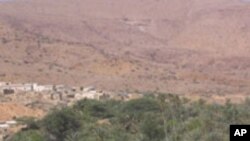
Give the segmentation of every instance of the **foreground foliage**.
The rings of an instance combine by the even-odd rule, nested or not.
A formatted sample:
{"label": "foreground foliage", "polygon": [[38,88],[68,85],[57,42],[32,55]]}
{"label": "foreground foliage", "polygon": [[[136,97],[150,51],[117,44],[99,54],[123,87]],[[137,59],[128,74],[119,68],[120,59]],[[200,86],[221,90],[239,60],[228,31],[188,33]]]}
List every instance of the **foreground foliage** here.
{"label": "foreground foliage", "polygon": [[250,123],[250,100],[246,100],[246,102],[241,104],[232,104],[228,101],[225,105],[213,104],[207,104],[203,101],[191,102],[186,99],[182,99],[173,95],[159,95],[158,97],[150,96],[146,96],[143,98],[126,102],[116,101],[110,100],[106,101],[86,100],[80,101],[72,107],[54,111],[49,114],[42,120],[34,122],[27,122],[28,124],[27,129],[20,132],[13,136],[11,140],[14,141],[228,141],[229,124],[245,124]]}

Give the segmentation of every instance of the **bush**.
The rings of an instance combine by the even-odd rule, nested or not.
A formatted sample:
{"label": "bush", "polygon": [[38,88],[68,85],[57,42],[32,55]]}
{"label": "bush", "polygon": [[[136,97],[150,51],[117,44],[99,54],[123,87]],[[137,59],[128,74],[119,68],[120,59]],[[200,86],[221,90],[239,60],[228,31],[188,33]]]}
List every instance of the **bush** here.
{"label": "bush", "polygon": [[12,141],[45,141],[43,137],[40,132],[41,131],[33,130],[28,130],[30,131],[25,131],[18,133],[15,135],[14,136],[12,139]]}
{"label": "bush", "polygon": [[52,113],[46,116],[42,122],[42,128],[44,129],[48,136],[52,136],[52,138],[56,138],[54,139],[60,141],[62,140],[69,134],[78,130],[81,126],[81,124],[79,118],[77,114],[73,109],[67,108],[59,111],[55,111]]}

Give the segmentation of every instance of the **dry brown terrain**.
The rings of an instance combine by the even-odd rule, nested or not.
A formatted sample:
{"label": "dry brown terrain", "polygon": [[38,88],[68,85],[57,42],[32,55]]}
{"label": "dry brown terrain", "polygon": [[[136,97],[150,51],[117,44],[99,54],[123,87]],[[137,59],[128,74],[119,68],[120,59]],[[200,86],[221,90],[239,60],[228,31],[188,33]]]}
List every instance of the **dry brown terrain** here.
{"label": "dry brown terrain", "polygon": [[194,97],[200,96],[214,100],[220,100],[226,97],[238,100],[250,95],[250,2],[237,0],[119,0],[18,0],[9,2],[0,2],[0,80],[18,82],[33,82],[78,85],[94,85],[101,89],[116,91],[125,91],[129,90],[169,92]]}
{"label": "dry brown terrain", "polygon": [[28,108],[20,104],[12,103],[0,103],[0,109],[1,113],[0,117],[0,121],[11,120],[13,118],[17,118],[25,116],[38,117],[42,117],[44,114],[44,112],[38,109],[34,109]]}

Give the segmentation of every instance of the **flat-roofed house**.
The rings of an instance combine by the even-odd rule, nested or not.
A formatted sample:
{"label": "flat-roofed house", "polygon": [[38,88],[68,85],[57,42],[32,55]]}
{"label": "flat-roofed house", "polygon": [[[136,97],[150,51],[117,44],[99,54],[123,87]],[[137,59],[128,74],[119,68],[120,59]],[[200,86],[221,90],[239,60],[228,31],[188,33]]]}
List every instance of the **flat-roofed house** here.
{"label": "flat-roofed house", "polygon": [[0,123],[0,129],[6,129],[10,127],[10,125],[6,123]]}
{"label": "flat-roofed house", "polygon": [[83,88],[83,91],[86,92],[94,91],[96,89],[94,88],[96,87],[91,86]]}
{"label": "flat-roofed house", "polygon": [[27,91],[25,92],[29,91],[32,91],[33,89],[33,84],[29,83],[25,84],[23,86],[23,91]]}
{"label": "flat-roofed house", "polygon": [[13,88],[7,85],[4,86],[1,86],[0,89],[1,93],[6,94],[13,94],[16,92],[14,91],[16,90],[12,89]]}
{"label": "flat-roofed house", "polygon": [[6,85],[4,89],[10,89],[11,91],[11,89],[15,91],[32,91],[32,84],[12,84],[10,85]]}
{"label": "flat-roofed house", "polygon": [[17,123],[18,122],[14,120],[11,120],[4,122],[9,125],[16,125]]}
{"label": "flat-roofed house", "polygon": [[54,87],[53,85],[39,85],[35,83],[34,83],[32,87],[33,91],[38,92],[48,91],[52,91]]}

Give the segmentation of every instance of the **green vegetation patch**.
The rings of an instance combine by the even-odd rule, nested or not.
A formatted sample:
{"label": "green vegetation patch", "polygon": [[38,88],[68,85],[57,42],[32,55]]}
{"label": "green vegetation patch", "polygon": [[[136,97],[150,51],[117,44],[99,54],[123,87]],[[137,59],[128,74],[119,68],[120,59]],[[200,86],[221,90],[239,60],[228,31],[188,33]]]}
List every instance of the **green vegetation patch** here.
{"label": "green vegetation patch", "polygon": [[168,94],[162,94],[158,96],[146,96],[140,99],[132,100],[127,102],[123,101],[105,100],[107,101],[87,100],[82,100],[75,104],[74,106],[52,111],[43,119],[39,121],[35,121],[27,119],[22,121],[28,124],[27,128],[14,135],[10,140],[13,141],[202,141],[229,141],[228,129],[230,124],[250,124],[250,100],[248,99],[243,104],[233,104],[228,101],[225,105],[213,104],[207,104],[202,100],[195,102],[172,95]]}

